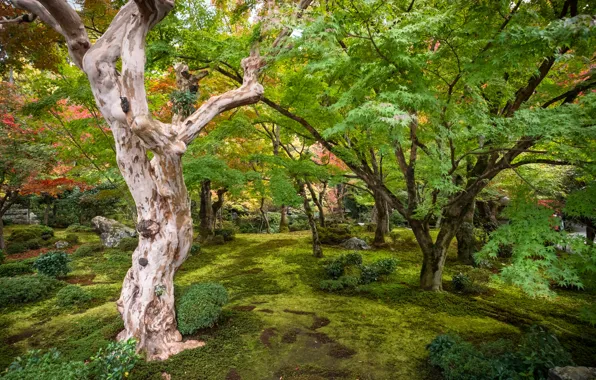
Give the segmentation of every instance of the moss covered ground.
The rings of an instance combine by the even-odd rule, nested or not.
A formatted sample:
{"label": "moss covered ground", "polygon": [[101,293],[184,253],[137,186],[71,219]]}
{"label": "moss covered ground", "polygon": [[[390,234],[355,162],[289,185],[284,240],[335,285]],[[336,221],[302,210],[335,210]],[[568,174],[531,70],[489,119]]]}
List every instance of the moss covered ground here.
{"label": "moss covered ground", "polygon": [[[421,255],[415,243],[363,252],[365,262],[392,256],[400,261],[397,271],[383,280],[348,292],[330,293],[319,290],[319,282],[325,277],[323,269],[324,260],[312,257],[308,233],[295,233],[265,235],[239,234],[235,241],[219,246],[204,247],[200,254],[189,257],[176,276],[177,292],[196,282],[219,282],[229,290],[230,299],[217,326],[193,336],[206,342],[205,347],[186,351],[163,362],[140,363],[130,375],[137,379],[161,379],[164,372],[174,379],[423,379],[441,378],[439,373],[428,365],[426,346],[436,335],[451,331],[477,342],[518,336],[528,325],[541,324],[555,332],[579,365],[593,365],[596,357],[596,329],[579,319],[580,309],[596,300],[596,290],[588,288],[582,291],[558,290],[558,296],[552,299],[531,299],[515,289],[492,281],[481,294],[462,294],[449,290],[450,276],[467,269],[456,264],[454,248],[450,252],[445,275],[446,291],[439,293],[420,292],[417,287]],[[82,284],[95,299],[83,307],[59,308],[54,298],[4,309],[0,317],[0,366],[4,367],[28,349],[57,347],[66,358],[84,360],[115,337],[122,325],[114,303],[118,297],[122,279],[130,263],[130,253],[109,249],[90,257],[75,258],[67,282]],[[325,247],[325,258],[332,258],[347,252],[339,248]],[[86,242],[93,242],[97,237],[83,234]]]}

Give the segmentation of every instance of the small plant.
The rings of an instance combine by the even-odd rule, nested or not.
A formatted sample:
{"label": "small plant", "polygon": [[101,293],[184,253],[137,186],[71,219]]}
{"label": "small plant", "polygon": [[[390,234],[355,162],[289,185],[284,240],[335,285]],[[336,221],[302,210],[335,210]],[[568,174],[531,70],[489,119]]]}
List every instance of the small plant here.
{"label": "small plant", "polygon": [[374,264],[377,268],[379,274],[382,275],[388,275],[392,273],[397,269],[398,261],[397,259],[391,258],[387,258],[385,259],[381,259],[375,262]]}
{"label": "small plant", "polygon": [[20,275],[29,274],[33,273],[33,270],[31,266],[21,262],[13,262],[0,265],[0,277],[11,277]]}
{"label": "small plant", "polygon": [[211,327],[215,324],[221,313],[222,308],[228,301],[228,295],[226,290],[222,285],[214,283],[193,284],[180,298],[176,308],[179,331],[185,335],[192,334],[201,329]]}
{"label": "small plant", "polygon": [[51,291],[57,287],[60,283],[54,279],[44,276],[21,276],[17,277],[6,277],[0,278],[0,308],[14,304],[18,304],[36,301],[46,297]]}
{"label": "small plant", "polygon": [[199,253],[201,248],[201,247],[199,243],[193,243],[190,249],[190,255],[195,255]]}
{"label": "small plant", "polygon": [[389,234],[390,239],[391,239],[393,244],[396,245],[398,242],[401,236],[400,232],[397,230],[392,230]]}
{"label": "small plant", "polygon": [[85,289],[78,285],[68,285],[60,290],[56,295],[56,302],[59,306],[63,307],[78,306],[86,303],[91,300],[91,296]]}
{"label": "small plant", "polygon": [[140,357],[136,352],[136,342],[133,338],[125,341],[110,343],[106,348],[99,349],[95,356],[92,357],[89,366],[89,370],[93,378],[105,380],[117,380],[126,378],[140,359]]}
{"label": "small plant", "polygon": [[378,267],[375,264],[371,265],[362,266],[361,271],[360,282],[363,284],[368,284],[377,281],[379,277],[381,274]]}
{"label": "small plant", "polygon": [[64,240],[67,241],[70,245],[74,245],[78,244],[79,240],[79,236],[75,234],[71,233],[70,233],[66,235]]}
{"label": "small plant", "polygon": [[340,257],[341,261],[346,265],[361,265],[363,261],[362,256],[362,255],[356,252],[352,252],[354,253],[349,253]]}
{"label": "small plant", "polygon": [[100,243],[91,243],[93,244],[88,244],[82,245],[78,247],[74,254],[74,256],[79,257],[86,257],[91,256],[95,253],[100,252],[104,250],[104,246]]}
{"label": "small plant", "polygon": [[452,277],[452,283],[454,290],[459,291],[463,291],[470,288],[472,284],[472,280],[466,275],[460,272]]}
{"label": "small plant", "polygon": [[345,275],[335,280],[325,280],[321,281],[320,286],[321,290],[330,291],[332,292],[346,289],[355,288],[359,283],[361,279],[357,276],[351,276]]}
{"label": "small plant", "polygon": [[24,243],[16,243],[12,242],[10,243],[9,243],[6,249],[6,253],[10,255],[14,254],[18,254],[27,251],[27,249]]}
{"label": "small plant", "polygon": [[134,251],[137,247],[139,242],[138,238],[134,238],[130,237],[128,238],[123,238],[118,245],[118,249],[122,250],[123,251]]}
{"label": "small plant", "polygon": [[222,236],[225,242],[226,241],[233,241],[235,238],[235,229],[233,228],[223,228],[219,229],[216,229],[214,232],[216,237],[218,236]]}
{"label": "small plant", "polygon": [[47,276],[56,278],[57,277],[66,275],[70,272],[69,263],[70,259],[66,253],[62,251],[53,251],[43,254],[34,262],[33,266],[39,273]]}
{"label": "small plant", "polygon": [[25,379],[46,380],[70,379],[75,380],[79,380],[88,379],[88,369],[84,362],[65,362],[57,350],[53,348],[48,353],[42,354],[41,350],[30,350],[27,354],[22,357],[17,357],[10,365],[7,369],[2,379],[9,380],[21,380]]}
{"label": "small plant", "polygon": [[325,266],[325,270],[327,274],[327,275],[333,279],[337,279],[344,274],[344,264],[340,257],[339,258],[332,261],[327,265]]}

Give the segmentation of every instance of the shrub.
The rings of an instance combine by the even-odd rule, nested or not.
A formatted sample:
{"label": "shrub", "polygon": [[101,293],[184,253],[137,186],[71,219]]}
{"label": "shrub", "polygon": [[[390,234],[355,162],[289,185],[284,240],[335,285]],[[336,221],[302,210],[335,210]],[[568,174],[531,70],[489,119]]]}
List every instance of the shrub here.
{"label": "shrub", "polygon": [[389,234],[390,239],[392,240],[393,244],[397,244],[401,236],[401,233],[397,230],[391,230]]}
{"label": "shrub", "polygon": [[544,329],[534,326],[524,336],[520,345],[516,345],[512,342],[507,340],[500,340],[475,346],[456,335],[439,335],[427,346],[431,364],[438,367],[442,370],[445,379],[468,379],[472,380],[495,379],[519,379],[524,378],[547,379],[548,369],[557,366],[573,365],[570,355],[560,344],[556,337]]}
{"label": "shrub", "polygon": [[319,227],[318,230],[320,242],[323,244],[338,245],[352,237],[350,230],[348,226],[337,226],[335,227]]}
{"label": "shrub", "polygon": [[328,276],[333,279],[337,279],[344,274],[344,264],[340,256],[340,258],[334,260],[325,266],[325,270]]}
{"label": "shrub", "polygon": [[190,249],[190,255],[195,255],[199,253],[201,247],[199,243],[193,243]]}
{"label": "shrub", "polygon": [[66,229],[66,232],[72,233],[77,232],[92,232],[95,230],[91,227],[87,226],[85,226],[77,223],[69,225]]}
{"label": "shrub", "polygon": [[361,279],[357,276],[351,276],[345,275],[335,280],[324,280],[320,282],[320,286],[321,290],[330,291],[337,291],[356,287],[359,283]]}
{"label": "shrub", "polygon": [[225,244],[225,239],[223,236],[219,235],[215,236],[213,236],[209,242],[210,244],[215,245],[221,245]]}
{"label": "shrub", "polygon": [[176,308],[179,331],[185,335],[191,334],[201,329],[211,327],[215,324],[221,312],[222,308],[228,301],[228,295],[226,290],[222,285],[213,283],[194,284],[186,291],[180,299]]}
{"label": "shrub", "polygon": [[75,234],[71,233],[70,233],[66,235],[64,240],[68,242],[71,246],[72,245],[78,244],[79,240],[79,236]]}
{"label": "shrub", "polygon": [[129,237],[127,238],[123,238],[118,245],[118,249],[122,250],[123,251],[134,251],[137,247],[139,242],[138,238]]}
{"label": "shrub", "polygon": [[361,265],[363,261],[362,256],[360,253],[354,252],[343,255],[340,257],[344,265]]}
{"label": "shrub", "polygon": [[372,265],[361,266],[361,271],[360,282],[363,284],[369,284],[369,283],[377,281],[380,275],[381,275],[379,269],[376,265],[372,264]]}
{"label": "shrub", "polygon": [[21,243],[16,243],[10,242],[12,243],[9,243],[6,249],[6,253],[10,255],[13,254],[18,254],[27,251],[25,244]]}
{"label": "shrub", "polygon": [[70,259],[66,253],[61,251],[52,251],[41,255],[34,261],[33,267],[38,270],[38,272],[42,274],[50,277],[54,277],[65,276],[70,270],[68,264]]}
{"label": "shrub", "polygon": [[24,242],[41,238],[41,234],[38,234],[34,231],[27,228],[25,229],[19,229],[12,231],[11,235],[9,236],[8,241],[14,243],[24,243]]}
{"label": "shrub", "polygon": [[233,228],[221,228],[219,229],[215,229],[214,233],[216,237],[219,236],[223,237],[224,241],[231,241],[235,239],[235,229]]}
{"label": "shrub", "polygon": [[20,275],[33,273],[31,266],[24,263],[18,262],[5,263],[7,264],[0,265],[0,277],[11,277]]}
{"label": "shrub", "polygon": [[472,284],[472,280],[466,275],[460,272],[452,277],[452,285],[454,289],[455,290],[459,291],[463,291],[467,289],[469,289]]}
{"label": "shrub", "polygon": [[23,357],[17,357],[8,368],[2,379],[10,380],[60,380],[65,379],[80,380],[89,378],[86,365],[82,362],[66,362],[62,360],[59,352],[55,349],[51,349],[50,351],[42,355],[40,350],[31,350]]}
{"label": "shrub", "polygon": [[0,249],[0,264],[4,263],[4,262],[6,258],[5,254],[3,249]]}
{"label": "shrub", "polygon": [[4,307],[13,304],[18,304],[40,300],[49,294],[49,292],[58,286],[59,282],[51,278],[44,276],[22,276],[18,277],[6,277],[0,278],[0,307]]}
{"label": "shrub", "polygon": [[56,295],[56,302],[59,306],[64,307],[79,305],[83,304],[91,300],[91,296],[85,289],[78,285],[68,285],[60,290]]}
{"label": "shrub", "polygon": [[388,275],[394,272],[397,268],[398,261],[396,259],[392,258],[388,258],[384,259],[380,259],[373,264],[377,267],[379,275]]}
{"label": "shrub", "polygon": [[82,245],[78,247],[74,254],[74,256],[79,257],[86,257],[91,256],[95,253],[103,251],[104,247],[101,243],[91,243],[93,244],[88,244]]}
{"label": "shrub", "polygon": [[91,358],[89,371],[93,378],[110,380],[114,379],[124,379],[133,368],[141,357],[136,352],[136,342],[133,338],[126,341],[116,342],[110,343],[107,348],[98,350],[97,354]]}

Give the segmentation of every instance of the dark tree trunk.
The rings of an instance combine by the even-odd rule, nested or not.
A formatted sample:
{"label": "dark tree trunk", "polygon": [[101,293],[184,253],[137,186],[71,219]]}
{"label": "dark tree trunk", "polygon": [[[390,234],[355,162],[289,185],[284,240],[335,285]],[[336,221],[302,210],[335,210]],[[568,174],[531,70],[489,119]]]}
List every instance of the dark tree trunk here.
{"label": "dark tree trunk", "polygon": [[3,215],[0,215],[0,250],[4,250],[5,249],[4,230],[4,226],[2,218]]}
{"label": "dark tree trunk", "polygon": [[323,257],[322,249],[318,233],[317,227],[310,203],[307,195],[306,194],[306,184],[301,184],[300,194],[303,198],[303,203],[305,212],[307,216],[312,235],[313,253],[315,257],[319,258]]}
{"label": "dark tree trunk", "polygon": [[212,221],[213,225],[212,229],[214,230],[216,226],[216,222],[218,213],[222,208],[225,200],[225,194],[228,190],[224,188],[217,190],[217,201],[213,202],[212,205]]}
{"label": "dark tree trunk", "polygon": [[205,180],[201,182],[200,201],[200,206],[199,217],[200,221],[199,232],[202,240],[206,240],[213,235],[213,222],[211,191],[211,180]]}
{"label": "dark tree trunk", "polygon": [[259,209],[261,216],[262,220],[262,224],[264,223],[265,225],[267,234],[269,234],[271,233],[270,229],[270,225],[266,214],[264,210],[264,203],[265,199],[261,197],[261,201]]}
{"label": "dark tree trunk", "polygon": [[476,251],[476,243],[474,233],[474,223],[473,225],[475,204],[476,203],[472,202],[466,207],[468,208],[456,233],[458,248],[457,256],[459,261],[464,264],[473,265],[474,261],[473,255]]}
{"label": "dark tree trunk", "polygon": [[377,245],[381,245],[385,244],[385,236],[389,231],[389,208],[387,202],[379,192],[375,192],[375,219],[376,224],[375,233],[373,244]]}
{"label": "dark tree trunk", "polygon": [[337,211],[339,221],[343,222],[344,218],[344,212],[345,214],[344,207],[343,199],[345,192],[345,186],[342,182],[336,186]]}
{"label": "dark tree trunk", "polygon": [[587,221],[586,219],[586,230],[587,244],[592,245],[594,245],[594,241],[596,237],[596,227],[592,221],[588,219]]}
{"label": "dark tree trunk", "polygon": [[[311,183],[307,181],[306,183],[312,198],[313,202],[317,208],[319,215],[318,214],[319,224],[321,227],[325,227],[325,217],[322,199],[322,197],[318,198],[316,193]],[[325,186],[323,191],[325,191],[326,184]]]}
{"label": "dark tree trunk", "polygon": [[283,205],[281,207],[280,214],[281,214],[279,230],[280,233],[289,232],[289,223],[287,217],[287,206]]}
{"label": "dark tree trunk", "polygon": [[51,205],[49,204],[47,204],[45,209],[44,212],[44,225],[48,226],[49,218],[49,213]]}

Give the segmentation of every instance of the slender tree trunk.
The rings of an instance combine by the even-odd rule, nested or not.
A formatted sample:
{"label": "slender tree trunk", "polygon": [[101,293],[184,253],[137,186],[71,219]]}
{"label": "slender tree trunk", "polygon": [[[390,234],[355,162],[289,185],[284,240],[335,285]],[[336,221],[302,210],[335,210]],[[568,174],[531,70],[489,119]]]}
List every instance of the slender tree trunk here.
{"label": "slender tree trunk", "polygon": [[471,202],[467,207],[467,210],[464,215],[463,220],[456,233],[458,248],[457,256],[459,261],[464,264],[473,265],[474,261],[473,255],[476,251],[476,243],[474,233],[474,208],[475,202]]}
{"label": "slender tree trunk", "polygon": [[3,215],[0,215],[0,250],[4,250],[5,248],[4,230],[4,226],[3,221],[2,219]]}
{"label": "slender tree trunk", "polygon": [[594,241],[596,237],[596,227],[592,221],[593,220],[587,219],[585,225],[586,223],[586,236],[587,244],[590,245],[594,245]]}
{"label": "slender tree trunk", "polygon": [[212,230],[215,230],[218,216],[223,206],[225,199],[225,194],[228,190],[224,188],[217,190],[217,201],[212,203],[212,219],[213,221]]}
{"label": "slender tree trunk", "polygon": [[201,182],[200,199],[200,206],[199,215],[200,221],[199,228],[199,232],[202,240],[206,240],[210,238],[214,233],[213,228],[213,210],[212,205],[211,184],[211,180],[205,180]]}
{"label": "slender tree trunk", "polygon": [[381,245],[385,244],[385,236],[389,231],[389,208],[386,200],[377,192],[375,192],[375,216],[376,222],[375,235],[374,239],[373,244],[377,245]]}
{"label": "slender tree trunk", "polygon": [[266,233],[269,234],[271,233],[270,229],[270,225],[265,211],[264,210],[264,202],[265,200],[262,196],[259,209],[261,215],[262,221],[265,225],[266,229]]}
{"label": "slender tree trunk", "polygon": [[281,213],[279,231],[280,233],[289,232],[289,225],[287,217],[287,206],[283,205],[281,206],[280,215]]}
{"label": "slender tree trunk", "polygon": [[309,181],[306,181],[306,184],[309,191],[311,195],[313,202],[317,208],[319,215],[318,214],[319,224],[321,227],[325,227],[325,215],[322,200],[318,198],[313,186],[312,185]]}
{"label": "slender tree trunk", "polygon": [[302,196],[304,209],[307,216],[312,235],[313,255],[318,258],[323,257],[323,253],[322,248],[319,237],[318,232],[317,226],[315,220],[306,191],[306,184],[302,183],[304,184],[300,184],[300,195]]}
{"label": "slender tree trunk", "polygon": [[47,204],[45,209],[44,212],[44,225],[48,226],[49,218],[50,204]]}

